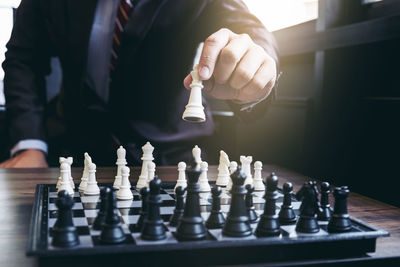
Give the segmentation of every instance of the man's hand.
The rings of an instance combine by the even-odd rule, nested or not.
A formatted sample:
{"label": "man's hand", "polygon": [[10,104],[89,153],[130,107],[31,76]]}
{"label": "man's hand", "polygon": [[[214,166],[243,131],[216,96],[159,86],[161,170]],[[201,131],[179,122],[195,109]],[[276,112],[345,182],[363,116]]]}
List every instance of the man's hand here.
{"label": "man's hand", "polygon": [[[205,92],[218,99],[233,100],[248,102],[256,101],[262,99],[270,93],[275,83],[276,77],[276,64],[273,58],[267,54],[265,50],[260,46],[254,43],[250,37],[246,34],[236,34],[227,29],[221,29],[207,38],[205,41],[199,64],[199,74],[200,78],[203,82]],[[184,86],[189,89],[192,78],[190,74],[184,79]]]}
{"label": "man's hand", "polygon": [[45,155],[42,151],[33,149],[29,149],[24,151],[18,155],[5,161],[0,164],[0,168],[47,168],[48,166],[47,162],[46,161]]}

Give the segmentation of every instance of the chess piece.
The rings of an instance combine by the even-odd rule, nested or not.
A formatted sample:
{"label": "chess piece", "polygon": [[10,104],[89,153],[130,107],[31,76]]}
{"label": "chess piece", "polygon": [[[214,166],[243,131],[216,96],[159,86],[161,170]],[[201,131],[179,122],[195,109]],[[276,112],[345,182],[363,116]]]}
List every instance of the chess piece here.
{"label": "chess piece", "polygon": [[143,146],[142,147],[143,154],[142,159],[141,157],[143,163],[142,164],[141,174],[139,176],[138,183],[137,181],[136,189],[139,190],[144,187],[146,187],[148,186],[147,181],[148,183],[148,168],[147,170],[148,164],[150,161],[151,163],[153,159],[154,160],[153,154],[154,148],[150,143],[151,142],[148,142]]}
{"label": "chess piece", "polygon": [[287,225],[294,224],[296,221],[296,216],[292,206],[293,185],[289,182],[285,182],[283,186],[283,192],[284,196],[283,203],[280,210],[279,215],[279,221],[281,225]]}
{"label": "chess piece", "polygon": [[74,195],[74,191],[70,183],[70,177],[69,172],[70,174],[69,167],[69,163],[65,161],[61,163],[60,168],[60,176],[61,180],[59,185],[58,192],[60,192],[64,190],[70,195],[72,196]]}
{"label": "chess piece", "polygon": [[253,198],[254,186],[250,184],[247,184],[245,187],[247,191],[245,198],[246,203],[246,207],[249,218],[249,222],[252,223],[253,223],[257,222],[258,218],[258,216],[255,210],[253,203]]}
{"label": "chess piece", "polygon": [[84,155],[84,168],[80,183],[79,188],[80,191],[84,191],[87,186],[88,177],[89,175],[88,168],[89,166],[92,162],[91,158],[87,152],[85,152]]}
{"label": "chess piece", "polygon": [[225,223],[225,219],[221,210],[221,196],[220,196],[222,192],[221,187],[217,186],[216,186],[211,189],[212,194],[212,208],[209,217],[206,222],[206,227],[209,229],[215,229],[222,228]]}
{"label": "chess piece", "polygon": [[182,186],[180,187],[186,188],[187,186],[186,175],[185,170],[186,172],[186,163],[184,162],[179,162],[178,165],[178,179],[174,189],[175,191],[177,187]]}
{"label": "chess piece", "polygon": [[228,183],[230,178],[229,167],[230,163],[228,155],[223,151],[221,149],[220,154],[218,170],[218,174],[216,182],[216,185],[221,186],[226,186]]}
{"label": "chess piece", "polygon": [[141,231],[143,227],[143,224],[146,217],[147,219],[148,209],[148,199],[150,191],[151,190],[147,187],[143,187],[140,191],[140,193],[142,201],[141,209],[139,218],[136,224],[136,226],[137,230]]}
{"label": "chess piece", "polygon": [[192,83],[190,85],[191,90],[189,100],[182,117],[183,120],[191,122],[204,122],[206,119],[204,111],[204,108],[202,104],[202,90],[203,86],[202,82],[199,77],[198,72],[198,63],[191,72],[192,79]]}
{"label": "chess piece", "polygon": [[328,224],[328,232],[346,232],[351,230],[352,226],[349,215],[347,211],[347,198],[350,192],[347,186],[344,186],[335,188],[333,193],[335,200],[333,213],[331,218]]}
{"label": "chess piece", "polygon": [[125,234],[121,226],[121,222],[117,213],[116,205],[117,207],[115,192],[109,187],[106,192],[108,196],[106,197],[108,201],[107,205],[106,216],[103,225],[100,237],[100,241],[105,244],[116,244],[124,242],[126,238]]}
{"label": "chess piece", "polygon": [[[238,165],[236,161],[231,161],[229,167],[229,172],[231,176],[237,169],[237,167]],[[229,191],[230,191],[232,187],[232,180],[230,176],[229,179],[227,186],[226,185],[226,190]]]}
{"label": "chess piece", "polygon": [[242,168],[242,170],[245,174],[246,176],[245,185],[249,184],[253,184],[253,180],[251,170],[251,163],[253,159],[252,156],[240,156],[240,160]]}
{"label": "chess piece", "polygon": [[96,165],[93,163],[92,162],[89,166],[88,173],[89,171],[89,176],[87,184],[87,186],[85,189],[84,194],[87,195],[99,195],[100,191],[99,187],[98,187],[95,174],[96,172]]}
{"label": "chess piece", "polygon": [[117,174],[114,181],[113,186],[114,189],[119,189],[121,182],[122,177],[121,172],[122,167],[123,167],[127,164],[126,157],[126,151],[121,145],[117,150],[117,159],[116,163],[117,167]]}
{"label": "chess piece", "polygon": [[325,221],[329,221],[331,217],[331,210],[329,200],[330,187],[329,183],[325,182],[324,181],[321,185],[321,198],[320,202],[321,206],[321,210],[318,214],[318,220]]}
{"label": "chess piece", "polygon": [[243,171],[242,173],[241,167],[238,167],[235,173],[234,172],[231,176],[233,184],[231,191],[231,204],[229,212],[224,226],[222,232],[223,235],[231,237],[244,237],[248,236],[252,234],[252,230],[250,225],[244,197],[246,193],[246,190],[243,185],[246,177]]}
{"label": "chess piece", "polygon": [[300,208],[300,214],[299,219],[296,225],[296,231],[304,233],[317,233],[320,229],[316,218],[316,214],[319,210],[318,193],[315,182],[310,181],[305,183],[302,187],[296,194],[296,199],[301,200],[302,198],[302,202]]}
{"label": "chess piece", "polygon": [[183,215],[184,211],[184,198],[185,188],[180,186],[178,186],[175,190],[176,205],[174,211],[175,212],[171,215],[170,222],[170,226],[176,227],[178,224],[180,220]]}
{"label": "chess piece", "polygon": [[210,192],[211,190],[210,184],[209,184],[207,175],[208,169],[208,163],[204,161],[200,163],[201,174],[199,180],[200,193],[201,192]]}
{"label": "chess piece", "polygon": [[147,167],[148,171],[147,180],[147,187],[149,187],[150,182],[154,179],[155,175],[155,172],[156,166],[154,162],[149,162]]}
{"label": "chess piece", "polygon": [[62,190],[58,193],[58,197],[55,203],[58,209],[57,220],[52,230],[52,245],[56,247],[73,247],[79,245],[79,240],[76,228],[73,224],[72,210],[72,206],[75,204],[73,199],[66,190]]}
{"label": "chess piece", "polygon": [[124,200],[128,200],[133,199],[133,195],[130,189],[131,187],[129,180],[130,169],[126,166],[121,166],[121,175],[122,173],[121,183],[117,192],[117,199]]}
{"label": "chess piece", "polygon": [[71,166],[73,162],[73,158],[72,157],[68,157],[67,159],[66,157],[66,163],[68,163],[68,173],[70,184],[70,185],[73,192],[75,188],[75,183],[74,183],[71,171]]}
{"label": "chess piece", "polygon": [[145,240],[161,240],[166,239],[165,226],[164,228],[163,220],[160,214],[160,207],[162,200],[160,193],[161,181],[156,175],[153,180],[151,180],[149,185],[150,187],[150,194],[148,200],[148,212],[147,216],[144,220],[144,222],[141,234],[141,238]]}
{"label": "chess piece", "polygon": [[195,162],[196,164],[196,168],[200,168],[200,165],[202,161],[201,156],[201,149],[196,145],[192,150],[192,154]]}
{"label": "chess piece", "polygon": [[177,240],[200,240],[206,238],[206,231],[203,219],[200,213],[200,205],[199,188],[198,181],[200,174],[200,169],[192,168],[185,171],[188,178],[188,184],[187,188],[186,201],[183,215],[179,224],[177,228]]}
{"label": "chess piece", "polygon": [[100,200],[101,200],[100,204],[100,208],[98,213],[92,225],[93,229],[97,230],[101,230],[104,222],[105,222],[105,219],[108,202],[108,197],[110,192],[110,188],[106,187],[105,187],[100,190]]}
{"label": "chess piece", "polygon": [[254,190],[257,191],[263,191],[265,190],[265,186],[263,182],[262,175],[262,162],[260,161],[256,161],[254,164],[254,180],[253,178]]}
{"label": "chess piece", "polygon": [[276,215],[276,201],[278,197],[277,184],[278,186],[278,177],[273,173],[267,178],[266,183],[266,191],[264,197],[265,198],[264,211],[262,215],[260,216],[260,220],[257,226],[256,231],[256,235],[260,237],[269,236],[276,236],[280,234],[280,226],[278,218],[278,215]]}

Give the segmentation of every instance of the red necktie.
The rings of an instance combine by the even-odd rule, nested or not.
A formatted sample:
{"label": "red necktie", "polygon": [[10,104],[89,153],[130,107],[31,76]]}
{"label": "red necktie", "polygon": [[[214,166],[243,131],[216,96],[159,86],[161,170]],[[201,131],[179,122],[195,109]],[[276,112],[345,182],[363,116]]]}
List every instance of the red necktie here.
{"label": "red necktie", "polygon": [[125,1],[127,0],[121,0],[121,1],[118,8],[116,20],[116,23],[113,35],[113,41],[111,53],[110,69],[111,73],[112,74],[117,64],[118,59],[118,55],[120,47],[121,39],[124,28],[126,24],[129,19],[132,9],[132,7]]}

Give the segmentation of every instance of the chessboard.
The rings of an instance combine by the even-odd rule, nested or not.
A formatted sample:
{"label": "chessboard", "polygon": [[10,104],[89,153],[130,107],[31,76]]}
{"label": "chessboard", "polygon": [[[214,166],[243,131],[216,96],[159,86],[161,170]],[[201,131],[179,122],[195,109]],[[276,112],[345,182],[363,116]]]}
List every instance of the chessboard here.
{"label": "chessboard", "polygon": [[[60,248],[51,246],[52,234],[52,229],[57,217],[57,208],[55,204],[57,197],[57,190],[55,185],[42,184],[37,185],[31,223],[27,255],[38,257],[41,265],[58,266],[68,266],[80,264],[84,266],[100,266],[105,263],[121,265],[129,265],[133,263],[147,266],[152,265],[191,266],[225,264],[239,264],[283,260],[300,260],[316,258],[361,256],[366,253],[375,251],[376,238],[390,235],[386,231],[379,229],[360,220],[350,216],[352,227],[351,231],[343,233],[330,233],[327,229],[328,222],[318,221],[321,230],[315,234],[299,233],[295,231],[295,225],[281,225],[281,235],[273,237],[258,237],[254,235],[242,238],[223,237],[221,229],[208,229],[206,239],[198,241],[178,241],[175,234],[177,229],[168,225],[175,206],[174,183],[163,183],[161,191],[162,202],[160,212],[164,222],[167,238],[160,241],[148,241],[141,239],[140,234],[136,226],[141,208],[140,194],[132,186],[133,200],[117,201],[118,215],[127,238],[124,243],[116,245],[104,245],[99,241],[100,231],[92,229],[92,224],[96,217],[100,204],[99,196],[86,196],[76,189],[73,197],[75,202],[72,209],[73,221],[79,236],[80,244],[72,248]],[[200,193],[201,215],[206,222],[209,215],[212,201],[210,193]],[[255,192],[253,199],[255,209],[258,215],[263,214],[264,204],[263,192]],[[221,197],[221,209],[226,217],[229,210],[231,197],[224,188]],[[300,202],[293,198],[292,205],[297,216],[299,213]],[[276,203],[278,213],[283,200],[282,189]],[[99,184],[100,187],[111,186],[113,184]],[[253,223],[253,234],[258,223]]]}

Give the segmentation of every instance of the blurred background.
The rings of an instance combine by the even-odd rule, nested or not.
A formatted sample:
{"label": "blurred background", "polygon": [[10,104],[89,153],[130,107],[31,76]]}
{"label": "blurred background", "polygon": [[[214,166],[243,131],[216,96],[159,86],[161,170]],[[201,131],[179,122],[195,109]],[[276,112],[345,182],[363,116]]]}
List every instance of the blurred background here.
{"label": "blurred background", "polygon": [[[400,198],[394,181],[399,180],[400,152],[400,0],[244,0],[251,11],[274,33],[280,48],[280,67],[283,74],[280,80],[277,98],[263,118],[250,124],[235,124],[231,111],[222,102],[211,100],[217,125],[215,136],[216,150],[223,149],[229,154],[231,159],[238,159],[240,155],[252,155],[254,160],[259,160],[267,164],[277,164],[317,179],[328,181],[336,185],[349,185],[352,190],[395,205],[400,206]],[[0,0],[0,63],[4,60],[5,45],[9,38],[13,23],[15,9],[20,0]],[[52,60],[53,72],[47,79],[49,100],[57,94],[61,77],[58,70],[57,58]],[[0,68],[0,148],[7,147],[4,124],[1,120],[4,115],[3,79],[4,73]],[[10,152],[2,150],[3,159]]]}

